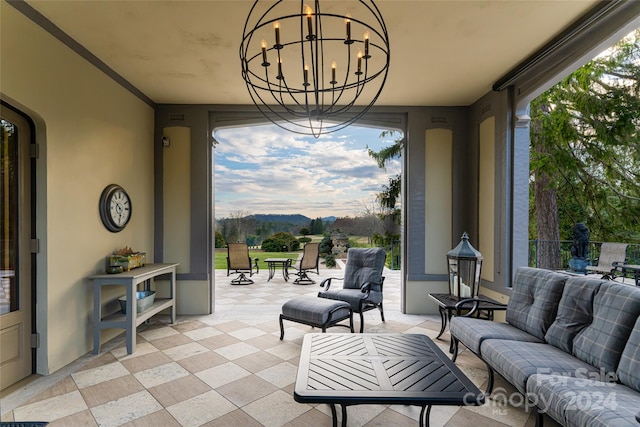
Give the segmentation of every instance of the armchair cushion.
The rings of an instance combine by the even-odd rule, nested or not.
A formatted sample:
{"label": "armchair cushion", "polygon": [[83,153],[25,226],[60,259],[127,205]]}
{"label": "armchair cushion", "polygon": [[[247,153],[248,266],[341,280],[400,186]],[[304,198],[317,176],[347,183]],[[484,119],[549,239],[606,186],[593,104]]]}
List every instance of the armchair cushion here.
{"label": "armchair cushion", "polygon": [[345,267],[344,282],[343,288],[348,289],[355,289],[360,290],[363,285],[368,282],[375,283],[382,283],[382,273],[386,257],[386,253],[382,250],[378,248],[374,248],[362,249],[358,248],[349,250],[347,262]]}

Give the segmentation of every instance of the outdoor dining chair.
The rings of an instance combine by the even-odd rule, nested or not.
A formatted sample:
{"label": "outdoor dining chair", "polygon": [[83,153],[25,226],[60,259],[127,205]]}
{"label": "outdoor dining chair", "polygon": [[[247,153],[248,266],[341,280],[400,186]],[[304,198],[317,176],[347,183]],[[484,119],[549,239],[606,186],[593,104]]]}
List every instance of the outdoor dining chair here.
{"label": "outdoor dining chair", "polygon": [[259,273],[258,258],[255,258],[252,263],[249,253],[249,249],[247,243],[229,243],[227,246],[228,251],[227,262],[227,277],[232,273],[239,273],[239,276],[230,281],[232,285],[246,285],[254,283],[252,279],[246,277],[247,272],[250,278],[254,273]]}
{"label": "outdoor dining chair", "polygon": [[317,283],[308,276],[308,272],[313,272],[319,275],[319,243],[308,243],[304,246],[302,257],[292,268],[298,271],[294,274],[298,276],[293,283],[295,284],[304,285]]}
{"label": "outdoor dining chair", "polygon": [[623,265],[626,260],[626,251],[628,244],[626,243],[621,243],[603,242],[600,249],[600,254],[597,260],[597,265],[593,266],[587,266],[586,268],[587,272],[602,273],[602,279],[613,280],[616,276],[616,268],[618,264]]}

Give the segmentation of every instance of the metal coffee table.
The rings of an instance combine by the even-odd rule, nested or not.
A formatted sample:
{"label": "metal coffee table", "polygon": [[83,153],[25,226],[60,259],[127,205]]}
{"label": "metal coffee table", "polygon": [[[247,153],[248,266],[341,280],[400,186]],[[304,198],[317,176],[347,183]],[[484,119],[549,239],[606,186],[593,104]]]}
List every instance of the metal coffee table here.
{"label": "metal coffee table", "polygon": [[346,426],[347,420],[346,406],[364,404],[382,404],[413,405],[422,407],[419,426],[429,425],[429,416],[432,405],[482,405],[485,398],[483,394],[428,336],[415,334],[308,334],[304,337],[293,398],[299,403],[325,403],[330,405],[333,419],[333,427],[337,426],[338,419],[335,405],[340,405],[342,410],[342,426]]}
{"label": "metal coffee table", "polygon": [[272,279],[275,273],[276,267],[279,266],[282,268],[282,272],[285,282],[288,281],[289,274],[288,272],[288,268],[291,264],[291,260],[288,258],[268,258],[264,260],[268,266],[269,273],[268,282]]}

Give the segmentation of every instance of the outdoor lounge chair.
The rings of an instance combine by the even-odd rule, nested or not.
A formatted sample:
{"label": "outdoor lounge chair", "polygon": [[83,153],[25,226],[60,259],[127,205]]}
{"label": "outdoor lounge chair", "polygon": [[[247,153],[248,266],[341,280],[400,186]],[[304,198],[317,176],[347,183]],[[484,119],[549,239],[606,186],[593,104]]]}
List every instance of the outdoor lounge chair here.
{"label": "outdoor lounge chair", "polygon": [[319,275],[319,243],[307,243],[303,249],[303,255],[299,262],[292,266],[292,268],[298,271],[294,274],[299,277],[292,283],[302,285],[317,283],[310,278],[309,278],[307,272],[314,272]]}
{"label": "outdoor lounge chair", "polygon": [[[350,248],[347,253],[347,260],[343,279],[327,278],[319,285],[325,289],[319,292],[318,297],[344,301],[350,304],[353,312],[360,314],[360,333],[364,332],[364,312],[376,308],[380,310],[382,320],[384,323],[383,298],[383,286],[384,278],[382,274],[385,265],[386,253],[382,248]],[[344,280],[342,289],[330,289],[333,280]]]}
{"label": "outdoor lounge chair", "polygon": [[258,258],[256,258],[252,261],[249,255],[248,245],[245,243],[229,243],[227,246],[228,251],[227,262],[227,277],[232,273],[239,273],[239,276],[231,281],[231,285],[246,285],[255,283],[251,279],[246,277],[246,273],[249,273],[249,277],[253,276],[255,268],[255,273],[259,273]]}
{"label": "outdoor lounge chair", "polygon": [[618,264],[624,264],[626,259],[626,249],[629,244],[623,243],[616,243],[604,242],[601,246],[600,255],[596,266],[587,266],[586,268],[587,272],[603,273],[602,278],[603,279],[613,280],[615,278],[616,268]]}

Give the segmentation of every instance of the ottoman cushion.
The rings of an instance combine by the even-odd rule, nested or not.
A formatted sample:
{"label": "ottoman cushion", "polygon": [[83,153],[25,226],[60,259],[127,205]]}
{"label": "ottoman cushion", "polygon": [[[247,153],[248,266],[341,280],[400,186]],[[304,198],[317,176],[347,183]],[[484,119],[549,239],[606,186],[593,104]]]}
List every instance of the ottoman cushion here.
{"label": "ottoman cushion", "polygon": [[349,317],[350,313],[350,306],[347,302],[314,297],[308,297],[302,296],[291,299],[282,305],[282,313],[285,317],[303,321],[319,325],[323,325],[328,321],[330,312],[334,309],[339,308],[336,312],[331,315],[332,320]]}

